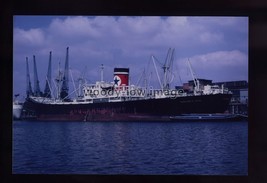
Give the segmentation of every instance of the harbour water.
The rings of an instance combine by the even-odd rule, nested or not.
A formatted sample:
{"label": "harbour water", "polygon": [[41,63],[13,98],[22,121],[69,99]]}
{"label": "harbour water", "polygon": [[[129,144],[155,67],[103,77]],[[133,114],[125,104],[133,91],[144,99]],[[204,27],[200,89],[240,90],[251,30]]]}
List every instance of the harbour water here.
{"label": "harbour water", "polygon": [[54,122],[20,121],[13,121],[13,137],[12,170],[14,174],[78,174],[103,175],[107,174],[122,175],[126,174],[135,175],[248,175],[248,122],[156,122]]}

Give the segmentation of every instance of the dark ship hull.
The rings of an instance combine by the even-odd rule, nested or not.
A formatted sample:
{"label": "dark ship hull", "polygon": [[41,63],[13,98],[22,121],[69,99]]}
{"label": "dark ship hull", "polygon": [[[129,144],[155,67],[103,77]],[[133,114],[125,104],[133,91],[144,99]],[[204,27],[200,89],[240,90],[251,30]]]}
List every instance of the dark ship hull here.
{"label": "dark ship hull", "polygon": [[24,109],[28,111],[34,112],[36,117],[35,120],[52,121],[170,121],[170,116],[193,113],[222,113],[226,111],[232,95],[230,94],[214,94],[212,95],[203,95],[179,97],[175,98],[170,98],[131,100],[120,101],[114,102],[100,101],[96,103],[77,103],[73,102],[52,104],[46,103],[40,103],[30,98],[26,99],[24,105]]}

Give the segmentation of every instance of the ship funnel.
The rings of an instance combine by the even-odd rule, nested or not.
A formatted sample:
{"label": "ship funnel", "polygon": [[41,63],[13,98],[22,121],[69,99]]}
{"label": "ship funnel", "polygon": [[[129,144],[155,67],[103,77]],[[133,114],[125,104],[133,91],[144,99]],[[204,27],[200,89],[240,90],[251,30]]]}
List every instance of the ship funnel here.
{"label": "ship funnel", "polygon": [[114,68],[114,82],[115,86],[121,86],[123,85],[128,86],[129,84],[129,68]]}

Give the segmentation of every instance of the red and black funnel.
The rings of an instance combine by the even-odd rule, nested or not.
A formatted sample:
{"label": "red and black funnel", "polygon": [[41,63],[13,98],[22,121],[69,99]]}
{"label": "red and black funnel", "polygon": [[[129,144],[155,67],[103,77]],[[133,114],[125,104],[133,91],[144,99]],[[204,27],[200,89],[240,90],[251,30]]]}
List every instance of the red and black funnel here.
{"label": "red and black funnel", "polygon": [[128,86],[129,84],[129,68],[114,68],[114,79],[113,79],[115,87],[116,86],[121,86],[123,85]]}

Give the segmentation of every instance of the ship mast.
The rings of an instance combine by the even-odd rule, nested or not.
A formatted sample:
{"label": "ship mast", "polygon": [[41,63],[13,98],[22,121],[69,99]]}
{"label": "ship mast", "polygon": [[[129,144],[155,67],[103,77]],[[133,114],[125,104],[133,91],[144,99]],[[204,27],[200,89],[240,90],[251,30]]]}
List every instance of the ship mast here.
{"label": "ship mast", "polygon": [[56,95],[56,99],[60,99],[60,93],[62,81],[62,74],[60,68],[60,62],[59,60],[58,67],[58,75],[55,80],[56,82],[56,87],[55,85],[56,89],[56,93],[57,91]]}
{"label": "ship mast", "polygon": [[34,96],[38,96],[37,97],[41,96],[41,92],[40,89],[38,76],[37,72],[37,68],[35,59],[35,55],[33,55],[34,70]]}
{"label": "ship mast", "polygon": [[200,88],[199,85],[199,81],[195,75],[195,74],[192,69],[191,63],[190,62],[188,58],[188,64],[192,78],[195,86],[194,91],[194,92],[198,92]]}
{"label": "ship mast", "polygon": [[30,77],[29,68],[28,61],[28,57],[26,57],[26,83],[27,81],[26,86],[27,86],[26,93],[27,97],[28,97],[32,95],[33,95],[31,84]]}
{"label": "ship mast", "polygon": [[163,89],[169,89],[170,85],[169,87],[170,83],[170,74],[168,73],[172,72],[169,70],[172,68],[174,56],[174,49],[169,48],[165,62],[162,68],[163,68],[164,77],[163,80]]}
{"label": "ship mast", "polygon": [[68,84],[69,76],[69,47],[67,47],[66,53],[65,68],[63,78],[62,89],[61,87],[60,97],[61,99],[65,99],[68,95],[69,88]]}
{"label": "ship mast", "polygon": [[102,63],[100,67],[101,71],[101,82],[105,81],[104,80],[104,65]]}
{"label": "ship mast", "polygon": [[51,65],[52,53],[50,50],[49,60],[48,69],[46,79],[46,83],[44,91],[44,96],[50,98],[51,98],[51,86],[50,88],[51,84]]}
{"label": "ship mast", "polygon": [[85,83],[85,78],[84,80],[86,69],[87,71],[87,67],[86,66],[78,79],[78,97],[82,97],[83,96],[82,93],[82,87]]}
{"label": "ship mast", "polygon": [[[162,83],[156,66],[155,59],[155,58],[156,57],[152,56],[152,61],[154,65],[156,73],[160,86],[162,90],[168,90],[170,87],[170,82],[172,81],[173,77],[171,78],[170,76],[172,75],[172,71],[174,56],[174,49],[169,48],[165,62],[162,67],[163,71],[163,81]],[[162,65],[161,62],[160,64]]]}
{"label": "ship mast", "polygon": [[163,90],[163,86],[161,82],[157,68],[155,62],[154,56],[152,54],[152,60],[156,73],[159,83],[160,86]]}

